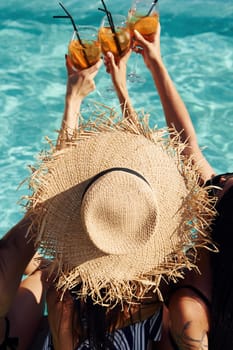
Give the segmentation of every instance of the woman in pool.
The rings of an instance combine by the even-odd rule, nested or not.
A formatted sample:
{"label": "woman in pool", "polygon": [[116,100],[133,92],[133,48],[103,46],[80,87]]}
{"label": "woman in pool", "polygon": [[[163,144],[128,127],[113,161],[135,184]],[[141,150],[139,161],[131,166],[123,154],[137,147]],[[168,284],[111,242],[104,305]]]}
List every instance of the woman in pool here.
{"label": "woman in pool", "polygon": [[134,50],[142,54],[146,65],[151,73],[160,97],[168,127],[175,127],[180,134],[182,141],[186,143],[185,153],[193,157],[193,161],[198,168],[201,183],[206,186],[213,185],[217,188],[210,193],[217,200],[216,207],[218,214],[212,225],[211,236],[219,249],[219,253],[209,253],[205,250],[200,251],[199,264],[200,274],[193,271],[187,273],[185,279],[176,287],[171,295],[169,303],[170,321],[170,331],[178,349],[210,349],[217,350],[224,349],[231,350],[233,346],[233,291],[232,284],[233,268],[232,247],[233,221],[233,173],[222,174],[217,176],[199,148],[194,128],[190,116],[173,83],[161,58],[159,32],[152,43],[145,40],[137,31],[135,35],[140,47]]}
{"label": "woman in pool", "polygon": [[[36,244],[41,245],[47,254],[55,258],[54,262],[58,272],[60,290],[51,287],[47,293],[48,312],[51,334],[47,337],[43,349],[133,349],[142,350],[155,345],[160,338],[162,313],[160,291],[166,296],[161,273],[165,276],[179,275],[184,266],[190,267],[189,258],[183,249],[188,247],[186,239],[175,259],[169,260],[170,253],[165,253],[165,259],[158,271],[154,265],[158,258],[163,260],[164,249],[155,252],[161,240],[153,238],[158,223],[169,227],[178,215],[184,220],[170,236],[170,228],[162,229],[163,244],[170,245],[177,233],[185,236],[187,231],[189,245],[191,240],[196,238],[190,236],[190,221],[186,214],[196,217],[199,224],[204,221],[199,216],[203,209],[208,217],[212,219],[212,209],[205,207],[208,200],[207,192],[199,185],[190,162],[187,165],[190,171],[186,174],[181,171],[182,183],[186,188],[186,182],[183,176],[190,180],[192,190],[188,197],[178,188],[180,183],[176,176],[176,172],[170,177],[169,172],[180,163],[180,143],[178,149],[175,139],[169,143],[167,137],[162,147],[160,132],[151,131],[147,125],[140,121],[133,109],[126,88],[126,64],[130,51],[116,66],[111,56],[105,59],[112,76],[125,118],[117,122],[102,115],[96,122],[85,123],[78,120],[82,99],[95,88],[93,79],[99,68],[99,64],[80,72],[73,71],[70,59],[66,57],[68,75],[65,111],[55,153],[45,159],[40,168],[33,175],[34,184],[40,184],[31,199],[29,210],[37,216],[39,226]],[[151,187],[146,177],[150,175],[158,180],[157,189],[161,196],[166,197],[172,187],[175,213],[171,215],[170,208],[150,211],[154,201],[151,196]],[[138,244],[134,245],[139,230],[151,235],[148,245],[140,237]],[[197,238],[197,245],[206,246],[206,235]],[[127,191],[117,188],[122,185],[123,178],[127,180]],[[148,226],[155,213],[162,213],[160,217]],[[164,153],[165,149],[171,146],[171,152],[168,159]],[[178,214],[184,205],[188,209],[188,213]],[[140,208],[141,201],[145,194],[147,199]],[[146,164],[157,171],[145,170]],[[158,205],[164,205],[169,202],[158,200]],[[113,219],[109,221],[109,213],[114,213]],[[74,303],[73,298],[76,294],[80,297]],[[147,249],[147,254],[143,249],[141,257],[141,249],[144,245]],[[195,203],[193,209],[196,215],[188,208]],[[128,238],[129,233],[133,226],[133,234]],[[94,235],[98,227],[101,234]],[[106,239],[99,240],[104,232]],[[113,231],[113,235],[109,241],[108,236]],[[148,263],[152,253],[152,258],[148,269]],[[201,199],[195,195],[200,192]],[[113,241],[115,246],[108,247]],[[137,192],[139,197],[135,199]]]}

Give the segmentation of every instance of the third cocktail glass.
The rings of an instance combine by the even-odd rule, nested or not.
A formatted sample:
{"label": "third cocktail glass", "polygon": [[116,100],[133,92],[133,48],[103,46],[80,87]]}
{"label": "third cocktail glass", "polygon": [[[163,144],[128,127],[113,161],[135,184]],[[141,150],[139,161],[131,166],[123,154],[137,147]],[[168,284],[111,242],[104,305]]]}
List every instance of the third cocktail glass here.
{"label": "third cocktail glass", "polygon": [[154,36],[157,30],[159,19],[158,0],[134,0],[128,13],[128,25],[131,33],[131,37],[134,38],[134,30],[136,30],[143,35],[145,39],[149,41],[153,41]]}
{"label": "third cocktail glass", "polygon": [[[139,33],[143,35],[146,40],[152,41],[157,30],[159,18],[158,4],[158,0],[133,0],[131,7],[128,12],[128,19],[127,21],[131,36],[131,46],[133,47],[137,46],[137,42],[135,41],[134,34],[135,28]],[[128,81],[132,83],[144,83],[145,79],[137,72],[138,68],[138,57],[135,57],[134,65],[131,70],[128,74]]]}

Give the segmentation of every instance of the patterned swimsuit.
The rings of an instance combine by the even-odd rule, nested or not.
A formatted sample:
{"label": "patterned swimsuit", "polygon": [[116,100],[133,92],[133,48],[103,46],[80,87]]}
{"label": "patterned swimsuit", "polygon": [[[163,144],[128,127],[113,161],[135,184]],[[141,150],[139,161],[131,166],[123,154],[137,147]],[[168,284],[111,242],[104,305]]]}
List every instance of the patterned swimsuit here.
{"label": "patterned swimsuit", "polygon": [[[111,337],[113,340],[113,345],[112,350],[145,350],[148,348],[148,344],[150,340],[155,341],[160,341],[161,337],[162,323],[162,307],[154,315],[145,320],[141,322],[135,323],[121,329],[116,330]],[[42,350],[53,350],[51,334],[49,333],[46,339]],[[86,340],[74,350],[90,350],[91,348],[88,340]]]}

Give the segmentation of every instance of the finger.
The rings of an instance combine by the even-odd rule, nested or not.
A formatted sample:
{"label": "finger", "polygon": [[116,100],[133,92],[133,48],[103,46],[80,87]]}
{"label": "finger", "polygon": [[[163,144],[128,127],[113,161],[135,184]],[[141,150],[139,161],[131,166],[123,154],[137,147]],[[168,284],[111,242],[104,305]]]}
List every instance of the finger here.
{"label": "finger", "polygon": [[156,37],[159,37],[161,32],[161,26],[159,21],[158,24],[158,25],[156,33]]}
{"label": "finger", "polygon": [[110,52],[107,52],[107,57],[109,58],[109,62],[111,66],[115,69],[116,67],[114,55],[113,56],[112,52],[108,51]]}
{"label": "finger", "polygon": [[100,68],[102,64],[102,60],[100,59],[97,63],[90,67],[83,70],[83,74],[85,72],[89,75],[91,75],[94,79],[94,76],[98,73],[99,69]]}
{"label": "finger", "polygon": [[144,47],[147,43],[147,40],[145,39],[144,38],[137,30],[134,30],[134,35],[135,37],[137,42],[138,42],[143,46],[144,44]]}
{"label": "finger", "polygon": [[100,60],[93,66],[96,66],[96,68],[98,71],[103,63],[103,60],[102,59],[98,59]]}

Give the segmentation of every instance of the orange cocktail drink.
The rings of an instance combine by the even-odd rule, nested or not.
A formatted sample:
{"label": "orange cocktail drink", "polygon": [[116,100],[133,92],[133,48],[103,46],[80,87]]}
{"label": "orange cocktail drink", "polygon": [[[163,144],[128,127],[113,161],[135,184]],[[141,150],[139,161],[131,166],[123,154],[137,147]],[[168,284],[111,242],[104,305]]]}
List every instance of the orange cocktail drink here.
{"label": "orange cocktail drink", "polygon": [[135,13],[130,15],[129,16],[128,25],[130,30],[131,36],[132,38],[134,35],[134,30],[137,30],[145,39],[149,41],[153,41],[154,36],[157,30],[158,25],[159,21],[159,17],[158,13],[153,13],[152,15],[148,16],[142,16],[139,14]]}
{"label": "orange cocktail drink", "polygon": [[[101,44],[101,49],[104,55],[105,54],[109,51],[112,52],[114,56],[120,56],[124,55],[125,52],[127,52],[130,46],[130,34],[128,29],[126,28],[118,28],[117,32],[116,33],[112,33],[112,31],[110,27],[101,27],[99,31],[99,40]],[[118,40],[119,45],[118,47],[117,42]],[[120,46],[120,51],[119,49]]]}
{"label": "orange cocktail drink", "polygon": [[129,29],[126,25],[126,20],[124,16],[116,16],[116,15],[111,18],[113,18],[114,28],[110,26],[108,22],[106,16],[103,20],[100,28],[98,36],[101,47],[103,54],[105,54],[109,51],[112,52],[115,57],[120,57],[124,55],[128,51],[130,47],[130,33]]}
{"label": "orange cocktail drink", "polygon": [[75,37],[75,32],[73,37],[68,46],[68,53],[75,68],[81,70],[89,67],[97,63],[100,58],[101,54],[101,47],[97,37],[97,31],[95,27],[85,26],[79,28],[79,34],[81,41]]}
{"label": "orange cocktail drink", "polygon": [[154,36],[157,31],[159,21],[159,17],[158,0],[132,0],[132,4],[130,9],[128,13],[128,26],[130,30],[132,41],[133,46],[138,45],[134,41],[134,30],[137,30],[146,40],[150,41],[154,41]]}

